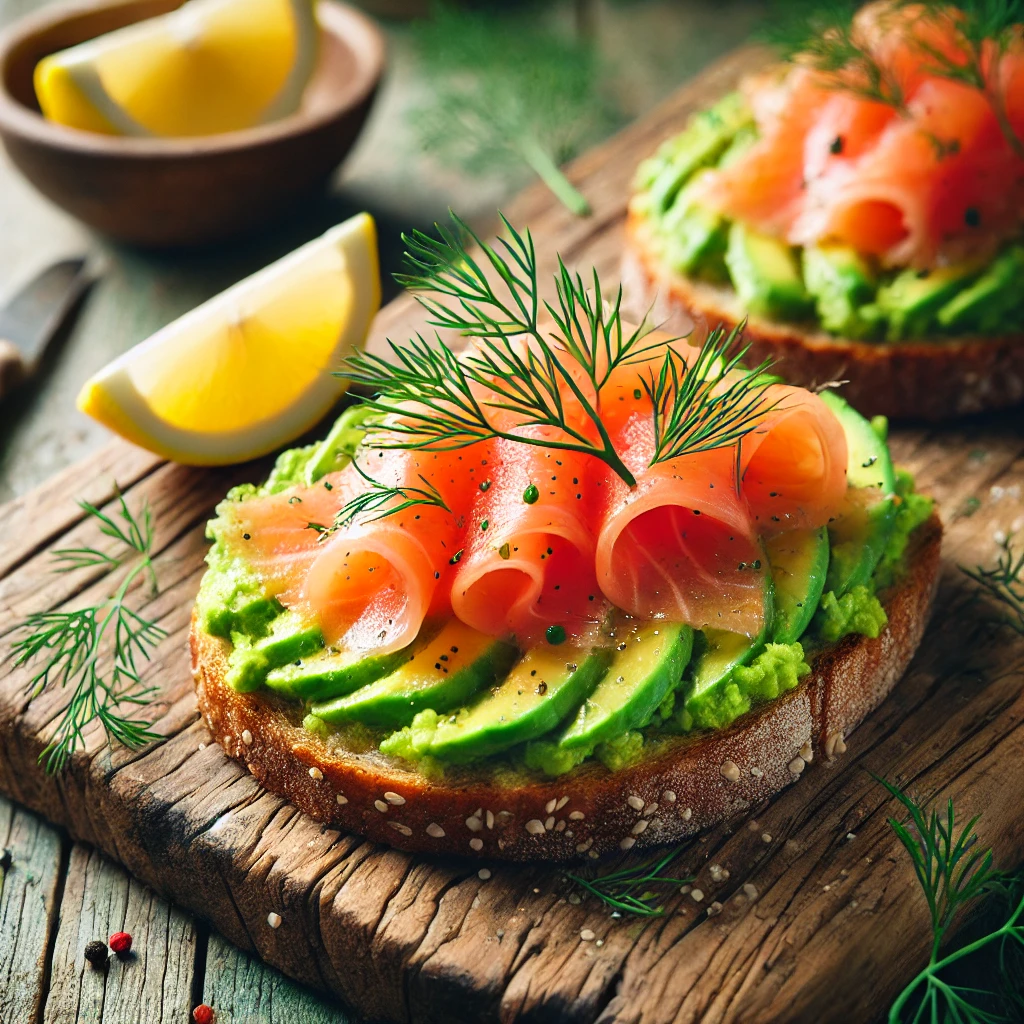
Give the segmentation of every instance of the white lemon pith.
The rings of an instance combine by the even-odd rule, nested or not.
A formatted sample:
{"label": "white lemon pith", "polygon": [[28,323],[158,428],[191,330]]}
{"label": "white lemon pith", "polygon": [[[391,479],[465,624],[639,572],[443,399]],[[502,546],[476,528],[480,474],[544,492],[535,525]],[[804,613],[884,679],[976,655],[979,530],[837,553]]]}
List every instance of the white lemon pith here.
{"label": "white lemon pith", "polygon": [[295,112],[316,61],[319,31],[314,12],[314,0],[190,0],[179,9],[96,38],[42,59],[35,69],[35,87],[41,109],[49,120],[85,130],[136,136],[199,136],[248,128]]}
{"label": "white lemon pith", "polygon": [[332,375],[346,355],[362,346],[381,301],[375,225],[368,214],[358,215],[182,316],[104,368],[85,384],[78,398],[78,408],[132,442],[178,462],[197,465],[230,464],[263,455],[295,439],[322,419],[346,389],[346,382]]}

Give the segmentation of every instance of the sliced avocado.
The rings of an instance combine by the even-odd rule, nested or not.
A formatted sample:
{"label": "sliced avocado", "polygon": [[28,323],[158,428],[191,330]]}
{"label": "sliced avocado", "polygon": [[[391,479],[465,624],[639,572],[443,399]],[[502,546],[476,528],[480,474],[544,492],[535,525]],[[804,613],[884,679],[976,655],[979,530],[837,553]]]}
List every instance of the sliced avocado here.
{"label": "sliced avocado", "polygon": [[612,658],[612,651],[605,649],[584,653],[541,645],[530,650],[496,688],[482,694],[452,717],[439,722],[427,752],[443,760],[464,761],[493,754],[548,733],[559,726],[589,695],[605,673]]}
{"label": "sliced avocado", "polygon": [[269,634],[253,643],[245,635],[235,634],[232,638],[235,645],[229,657],[229,667],[226,678],[231,687],[241,692],[250,692],[263,684],[270,670],[301,658],[323,647],[323,638],[319,626],[316,622],[293,611],[286,611],[273,620]]}
{"label": "sliced avocado", "polygon": [[826,330],[845,337],[859,339],[875,337],[879,334],[883,325],[883,316],[876,306],[870,304],[875,296],[877,284],[873,268],[856,250],[847,245],[809,246],[802,253],[804,279],[807,289],[815,300],[819,320]]}
{"label": "sliced avocado", "polygon": [[724,630],[708,629],[702,630],[695,648],[691,680],[685,692],[685,710],[699,723],[703,718],[702,709],[704,705],[714,705],[720,701],[722,692],[727,686],[735,668],[749,663],[765,646],[772,634],[774,618],[774,588],[770,575],[766,578],[765,603],[765,619],[761,630],[754,638]]}
{"label": "sliced avocado", "polygon": [[322,702],[348,694],[395,671],[406,661],[413,657],[413,648],[406,648],[386,655],[368,655],[361,653],[322,649],[311,655],[274,669],[268,673],[265,682],[268,687],[286,696],[306,701]]}
{"label": "sliced avocado", "polygon": [[701,630],[694,646],[693,674],[684,694],[686,713],[698,724],[718,718],[713,709],[722,703],[734,669],[750,663],[764,648],[772,634],[772,624],[774,620],[774,590],[769,576],[765,583],[765,621],[760,633],[752,638],[741,633],[731,633],[726,630]]}
{"label": "sliced avocado", "polygon": [[311,486],[328,473],[342,469],[350,462],[363,439],[368,425],[381,419],[383,414],[368,404],[357,404],[345,410],[336,421],[326,436],[319,444],[306,464],[304,475],[307,486]]}
{"label": "sliced avocado", "polygon": [[663,213],[671,206],[680,190],[698,169],[713,165],[729,145],[739,130],[752,124],[752,114],[743,96],[737,91],[726,96],[713,106],[694,115],[684,131],[664,145],[652,162],[642,166],[638,174],[639,188],[649,190],[652,210]]}
{"label": "sliced avocado", "polygon": [[731,224],[725,258],[732,282],[742,303],[748,312],[779,320],[800,320],[811,311],[811,300],[804,286],[798,261],[793,249],[782,240],[756,232],[739,222]]}
{"label": "sliced avocado", "polygon": [[830,555],[828,531],[825,527],[815,530],[795,530],[782,533],[768,539],[765,544],[774,586],[775,610],[772,640],[777,643],[791,643],[797,641],[806,630],[817,608],[824,590]]}
{"label": "sliced avocado", "polygon": [[686,625],[651,622],[635,626],[619,644],[604,677],[580,708],[558,742],[563,749],[588,747],[648,724],[667,693],[679,684],[692,652],[693,630]]}
{"label": "sliced avocado", "polygon": [[515,658],[515,648],[505,642],[478,632],[453,618],[432,640],[394,672],[349,694],[327,702],[312,704],[311,713],[327,722],[359,721],[369,725],[384,727],[402,726],[410,722],[417,712],[427,708],[440,712],[462,705],[475,693],[503,675]]}
{"label": "sliced avocado", "polygon": [[878,291],[877,307],[888,319],[887,339],[891,341],[929,337],[934,332],[939,310],[970,282],[977,269],[974,264],[959,264],[926,271],[919,271],[909,268],[901,272],[891,281],[881,286]]}
{"label": "sliced avocado", "polygon": [[820,396],[837,417],[845,432],[848,446],[848,465],[847,476],[849,499],[846,510],[828,527],[831,546],[831,558],[825,587],[840,597],[856,586],[867,584],[886,547],[894,526],[896,514],[894,469],[889,451],[881,433],[834,392],[825,390]]}
{"label": "sliced avocado", "polygon": [[758,140],[759,135],[755,124],[752,122],[745,125],[738,130],[733,138],[718,160],[715,166],[720,169],[725,169],[735,163],[749,151]]}
{"label": "sliced avocado", "polygon": [[725,261],[729,227],[728,222],[723,216],[700,205],[690,203],[675,205],[666,215],[661,225],[661,237],[663,241],[663,255],[668,265],[678,272],[692,277],[697,276],[724,281],[727,277]]}
{"label": "sliced avocado", "polygon": [[940,326],[948,331],[960,334],[971,332],[986,334],[1018,331],[1024,318],[1024,290],[1020,287],[1024,277],[1024,247],[1015,245],[1003,252],[976,281],[957,294],[939,310],[936,318]]}

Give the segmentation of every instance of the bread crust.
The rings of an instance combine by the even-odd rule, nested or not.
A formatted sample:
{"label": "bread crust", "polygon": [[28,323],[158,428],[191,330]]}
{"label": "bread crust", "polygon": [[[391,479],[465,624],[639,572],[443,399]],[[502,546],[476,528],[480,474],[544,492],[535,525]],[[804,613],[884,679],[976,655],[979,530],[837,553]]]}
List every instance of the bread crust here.
{"label": "bread crust", "polygon": [[[774,359],[776,371],[789,383],[812,388],[830,381],[846,381],[842,396],[863,414],[933,421],[1014,406],[1024,401],[1024,334],[892,343],[876,343],[840,338],[814,328],[748,316],[744,339],[751,347],[750,362]],[[671,330],[685,331],[693,321],[733,328],[745,315],[733,287],[688,278],[664,266],[651,243],[651,226],[633,209],[627,217],[622,279],[626,298],[638,312],[650,308],[655,321]]]}
{"label": "bread crust", "polygon": [[812,758],[831,758],[845,750],[845,737],[885,698],[906,669],[923,636],[937,584],[942,527],[935,515],[910,538],[907,572],[883,597],[889,621],[877,640],[852,635],[816,657],[810,674],[796,689],[747,713],[725,730],[673,739],[666,749],[632,767],[613,772],[590,762],[559,778],[510,786],[469,775],[457,782],[438,783],[375,752],[356,753],[335,749],[301,726],[301,711],[267,693],[237,693],[225,682],[230,644],[203,632],[194,614],[189,643],[200,711],[212,735],[229,755],[244,763],[259,782],[317,820],[408,851],[521,861],[562,861],[678,841],[771,796],[796,780]]}

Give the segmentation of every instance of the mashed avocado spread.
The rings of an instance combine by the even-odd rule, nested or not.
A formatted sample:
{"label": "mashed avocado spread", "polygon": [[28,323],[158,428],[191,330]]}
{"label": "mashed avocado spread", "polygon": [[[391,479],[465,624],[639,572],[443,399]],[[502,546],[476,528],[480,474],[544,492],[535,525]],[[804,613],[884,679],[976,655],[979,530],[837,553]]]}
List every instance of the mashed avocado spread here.
{"label": "mashed avocado spread", "polygon": [[[752,642],[747,656],[737,659],[720,681],[696,699],[694,677],[702,635],[696,634],[693,659],[642,724],[633,724],[597,742],[569,748],[558,742],[558,731],[523,743],[492,757],[514,769],[554,776],[563,774],[590,758],[613,770],[633,764],[645,756],[645,749],[673,735],[725,727],[754,706],[791,690],[809,673],[815,652],[854,633],[876,638],[888,620],[877,594],[898,579],[911,533],[931,516],[932,500],[914,492],[910,474],[896,472],[885,544],[867,580],[840,593],[830,589],[822,593],[809,627],[795,642]],[[319,630],[264,593],[258,575],[219,540],[225,508],[251,497],[278,493],[296,485],[310,485],[326,473],[345,467],[364,435],[365,411],[357,406],[345,412],[323,442],[281,453],[265,484],[236,486],[222,502],[206,530],[212,545],[196,605],[203,630],[232,642],[228,680],[241,691],[267,686],[290,665],[325,653]],[[364,729],[362,735],[388,755],[412,762],[427,776],[446,772],[445,762],[430,753],[431,744],[447,716],[427,707],[400,730]],[[308,714],[306,725],[328,739],[336,729],[321,718]],[[886,421],[876,419],[870,426],[885,452]]]}

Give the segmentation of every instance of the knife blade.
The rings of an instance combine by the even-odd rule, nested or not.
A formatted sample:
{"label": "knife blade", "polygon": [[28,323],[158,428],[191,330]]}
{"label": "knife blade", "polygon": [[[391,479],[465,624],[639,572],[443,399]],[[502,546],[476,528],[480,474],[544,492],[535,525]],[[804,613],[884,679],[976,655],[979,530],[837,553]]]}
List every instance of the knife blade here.
{"label": "knife blade", "polygon": [[37,368],[49,344],[77,309],[79,301],[93,279],[86,269],[86,258],[78,257],[59,261],[46,268],[16,293],[0,311],[0,399],[29,377]]}

